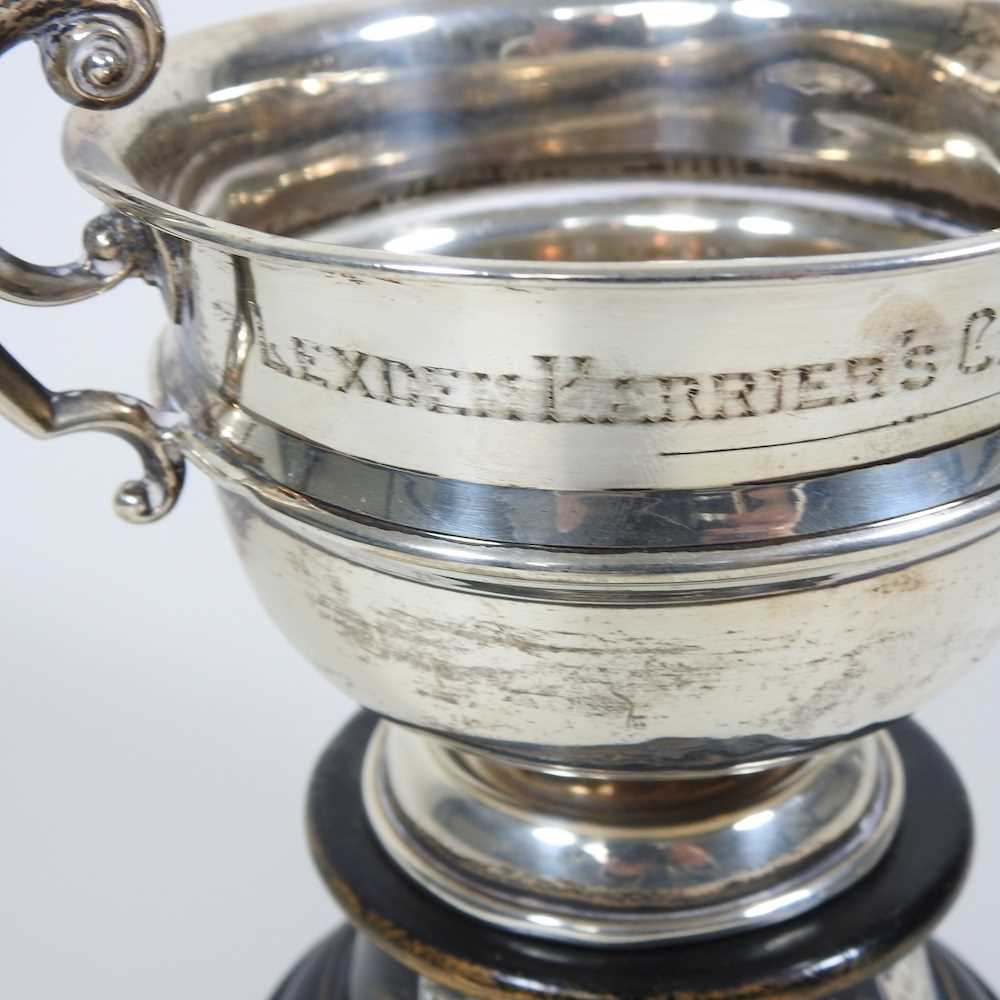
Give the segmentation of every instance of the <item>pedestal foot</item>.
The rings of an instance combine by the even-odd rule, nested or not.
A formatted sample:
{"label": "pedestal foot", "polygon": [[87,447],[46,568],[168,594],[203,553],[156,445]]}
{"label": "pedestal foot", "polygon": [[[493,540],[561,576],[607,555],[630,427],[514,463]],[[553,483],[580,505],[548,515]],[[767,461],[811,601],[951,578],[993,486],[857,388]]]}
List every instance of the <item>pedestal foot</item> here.
{"label": "pedestal foot", "polygon": [[527,937],[471,919],[427,893],[390,860],[365,818],[360,778],[365,749],[375,725],[373,716],[357,716],[325,753],[316,772],[310,799],[310,829],[314,852],[325,879],[358,931],[341,931],[308,956],[281,989],[274,1000],[655,1000],[708,997],[718,1000],[747,1000],[771,996],[863,1000],[995,1000],[979,978],[942,946],[926,942],[960,887],[971,851],[972,817],[960,780],[937,745],[916,724],[902,723],[891,730],[903,762],[907,792],[901,828],[885,858],[861,883],[815,910],[768,928],[713,939],[629,949],[597,949]]}

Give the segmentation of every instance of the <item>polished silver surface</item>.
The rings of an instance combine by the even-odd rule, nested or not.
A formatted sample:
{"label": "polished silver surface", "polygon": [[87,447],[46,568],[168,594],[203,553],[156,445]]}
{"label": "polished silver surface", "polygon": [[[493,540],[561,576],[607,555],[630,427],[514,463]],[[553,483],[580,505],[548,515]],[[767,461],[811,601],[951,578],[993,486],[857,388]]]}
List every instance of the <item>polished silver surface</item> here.
{"label": "polished silver surface", "polygon": [[54,392],[38,382],[0,345],[0,413],[27,432],[40,438],[50,438],[83,431],[96,431],[111,434],[130,444],[137,453],[143,468],[142,478],[125,482],[115,492],[113,504],[117,514],[131,523],[148,523],[159,519],[173,508],[184,482],[185,464],[179,444],[170,427],[170,420],[139,400],[122,394],[91,390]]}
{"label": "polished silver surface", "polygon": [[[1000,6],[985,0],[649,0],[615,5],[429,0],[333,3],[241,21],[177,40],[163,56],[160,23],[149,0],[17,1],[0,6],[0,52],[21,39],[38,41],[52,85],[76,104],[64,137],[68,165],[107,210],[88,230],[81,264],[41,269],[0,252],[0,295],[33,305],[74,301],[136,276],[160,287],[168,323],[153,365],[159,409],[109,393],[51,393],[0,351],[0,412],[39,436],[92,427],[126,436],[140,451],[147,474],[119,494],[118,509],[137,522],[165,514],[178,496],[186,457],[217,482],[238,549],[265,607],[301,651],[355,699],[401,725],[369,769],[369,807],[391,852],[433,890],[479,916],[528,932],[600,944],[715,933],[797,914],[860,877],[886,848],[901,793],[892,750],[872,731],[911,712],[1000,641],[993,587],[1000,553],[1000,299]],[[581,812],[555,789],[647,789],[652,801],[717,782],[726,791],[687,826],[671,804],[653,818]],[[630,863],[645,851],[677,863]]]}
{"label": "polished silver surface", "polygon": [[[87,0],[67,6],[35,0],[9,0],[0,7],[0,54],[20,41],[33,40],[38,44],[48,81],[63,98],[75,104],[102,109],[118,107],[140,95],[158,68],[163,46],[162,28],[152,0]],[[94,391],[52,392],[27,372],[0,345],[0,413],[31,434],[46,438],[85,430],[111,433],[132,445],[142,461],[144,477],[124,483],[115,494],[114,507],[119,515],[134,523],[154,522],[172,509],[184,481],[184,460],[168,425],[146,403],[119,394]],[[41,267],[25,262],[0,248],[0,297],[29,305],[52,305],[78,301],[107,290],[130,276],[143,273],[151,253],[144,232],[131,218],[110,211],[93,221],[84,232],[85,257],[78,263],[60,267]]]}
{"label": "polished silver surface", "polygon": [[736,184],[706,179],[701,181],[633,179],[575,183],[544,181],[425,198],[337,221],[302,235],[314,241],[398,253],[418,252],[443,256],[506,260],[519,259],[576,262],[683,260],[725,260],[760,257],[786,257],[919,247],[936,238],[959,238],[976,234],[979,227],[904,201],[772,185]]}
{"label": "polished silver surface", "polygon": [[691,777],[670,782],[550,775],[455,752],[428,738],[385,723],[370,744],[364,782],[368,820],[393,858],[425,887],[475,917],[520,932],[586,944],[612,946],[723,934],[778,922],[815,907],[862,878],[884,854],[897,827],[903,799],[903,774],[891,740],[883,734],[756,775]]}
{"label": "polished silver surface", "polygon": [[[30,40],[38,45],[48,83],[66,102],[100,110],[120,107],[142,94],[160,66],[164,46],[163,29],[153,0],[81,0],[68,4],[55,4],[47,0],[6,0],[0,8],[0,55],[18,43]],[[119,243],[104,241],[105,228],[87,233],[87,254],[81,262],[60,267],[41,267],[27,263],[0,248],[0,297],[30,305],[47,305],[74,302],[106,290],[133,272],[127,257],[123,263],[119,252],[105,253],[105,248],[119,249]],[[109,270],[104,264],[111,259],[120,265]]]}
{"label": "polished silver surface", "polygon": [[817,551],[807,539],[788,544],[683,551],[663,554],[507,550],[418,537],[341,518],[338,531],[240,495],[232,478],[223,497],[237,547],[259,598],[300,651],[357,700],[388,717],[523,760],[655,770],[759,760],[814,748],[910,713],[997,640],[991,583],[1000,553],[1000,522],[990,496],[871,529],[867,546]]}
{"label": "polished silver surface", "polygon": [[413,532],[518,546],[554,549],[618,549],[665,550],[785,540],[844,532],[933,510],[969,498],[993,494],[1000,485],[1000,432],[995,431],[889,464],[861,466],[802,479],[734,485],[728,488],[677,490],[553,491],[462,482],[353,458],[294,435],[231,402],[183,358],[182,332],[171,328],[162,336],[158,388],[167,405],[186,414],[187,450],[200,466],[248,486],[265,504],[272,498],[291,514],[299,497],[302,518],[336,529],[336,518],[346,516]]}
{"label": "polished silver surface", "polygon": [[[168,509],[180,484],[182,453],[220,483],[242,556],[266,607],[299,647],[339,684],[387,717],[520,761],[660,772],[678,767],[749,766],[819,748],[906,715],[993,645],[999,629],[988,597],[999,540],[996,444],[1000,359],[995,281],[1000,203],[996,164],[1000,13],[994,4],[766,2],[653,0],[628,6],[551,6],[520,0],[498,7],[431,0],[406,6],[331,4],[248,20],[177,40],[143,96],[119,111],[74,111],[65,137],[69,166],[117,213],[90,241],[90,256],[116,277],[135,273],[160,285],[170,323],[155,365],[162,412],[132,403],[125,424],[148,445],[150,487],[126,492],[126,510],[151,517]],[[72,8],[72,31],[45,34],[39,21],[5,19],[5,35],[80,44],[68,63],[117,102],[147,85],[161,54],[151,7]],[[36,433],[61,428],[55,398],[9,362],[5,410]],[[131,10],[130,52],[78,24]],[[116,397],[74,397],[95,420]]]}
{"label": "polished silver surface", "polygon": [[573,491],[701,489],[792,478],[894,459],[994,428],[996,306],[987,295],[996,243],[990,142],[992,79],[979,51],[997,12],[988,4],[842,3],[834,15],[818,1],[763,8],[707,3],[704,20],[686,21],[673,0],[621,7],[549,7],[518,1],[500,8],[457,4],[333,6],[266,17],[176,42],[162,78],[135,109],[101,118],[81,113],[69,126],[67,146],[73,168],[101,197],[181,240],[171,260],[198,277],[186,286],[188,350],[209,381],[258,417],[341,455],[456,482]]}

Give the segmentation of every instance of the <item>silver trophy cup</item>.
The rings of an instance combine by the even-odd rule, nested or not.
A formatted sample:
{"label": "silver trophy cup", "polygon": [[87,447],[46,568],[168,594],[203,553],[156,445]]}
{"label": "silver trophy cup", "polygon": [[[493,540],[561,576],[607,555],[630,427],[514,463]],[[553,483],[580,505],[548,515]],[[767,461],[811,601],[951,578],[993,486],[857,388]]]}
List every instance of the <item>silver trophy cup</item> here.
{"label": "silver trophy cup", "polygon": [[50,84],[75,105],[64,136],[68,166],[106,208],[87,229],[82,262],[41,268],[0,251],[0,296],[34,306],[75,302],[137,277],[161,289],[166,323],[155,354],[155,406],[110,392],[50,392],[0,348],[0,412],[38,437],[92,429],[120,435],[138,450],[144,477],[119,489],[115,508],[132,522],[155,520],[174,506],[189,462],[217,482],[237,548],[263,604],[291,641],[343,690],[384,719],[369,744],[363,782],[366,815],[388,855],[433,895],[486,923],[526,935],[608,949],[725,935],[786,921],[838,896],[873,870],[894,840],[906,799],[904,770],[886,725],[907,716],[994,646],[1000,625],[994,593],[1000,525],[1000,8],[984,0],[701,0],[555,6],[532,0],[332,4],[241,21],[172,41],[168,53],[150,0],[8,1],[0,5],[0,51],[27,38],[39,43]]}

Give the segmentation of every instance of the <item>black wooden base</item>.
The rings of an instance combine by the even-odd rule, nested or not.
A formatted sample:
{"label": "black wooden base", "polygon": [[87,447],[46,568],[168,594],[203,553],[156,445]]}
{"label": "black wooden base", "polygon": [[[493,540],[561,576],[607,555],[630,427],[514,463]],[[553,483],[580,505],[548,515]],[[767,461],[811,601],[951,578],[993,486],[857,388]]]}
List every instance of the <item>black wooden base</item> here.
{"label": "black wooden base", "polygon": [[[384,853],[364,818],[359,779],[364,750],[376,720],[368,714],[353,719],[320,760],[310,795],[310,829],[315,855],[328,885],[361,935],[341,930],[307,957],[276,995],[283,1000],[415,1000],[418,974],[459,993],[486,998],[585,1000],[637,1000],[709,996],[716,1000],[746,1000],[773,995],[802,997],[878,997],[872,977],[923,944],[959,888],[968,863],[972,836],[971,812],[960,781],[938,746],[914,723],[900,723],[892,731],[904,761],[908,788],[902,828],[884,861],[863,882],[817,910],[777,926],[715,940],[630,950],[601,951],[522,937],[474,921],[435,899],[402,873]],[[986,1000],[992,995],[960,962],[939,946],[931,947],[940,996],[957,1000]]]}
{"label": "black wooden base", "polygon": [[[352,927],[340,930],[308,954],[274,996],[272,1000],[419,1000],[418,976],[358,937]],[[942,1000],[998,1000],[975,973],[948,949],[933,941],[927,949],[938,995]],[[827,1000],[897,1000],[884,995],[873,978],[829,996]],[[904,1000],[914,1000],[909,994]]]}
{"label": "black wooden base", "polygon": [[357,933],[351,927],[344,927],[310,951],[289,975],[274,995],[274,1000],[339,1000],[351,997],[349,979]]}

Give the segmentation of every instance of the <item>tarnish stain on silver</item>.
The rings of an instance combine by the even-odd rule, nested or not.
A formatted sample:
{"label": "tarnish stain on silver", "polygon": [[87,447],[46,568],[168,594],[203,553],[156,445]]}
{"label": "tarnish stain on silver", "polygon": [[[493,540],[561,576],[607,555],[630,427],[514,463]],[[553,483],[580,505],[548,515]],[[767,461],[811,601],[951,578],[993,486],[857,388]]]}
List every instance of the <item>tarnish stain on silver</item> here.
{"label": "tarnish stain on silver", "polygon": [[466,740],[485,739],[524,745],[637,747],[662,737],[731,739],[770,736],[775,742],[828,739],[904,715],[997,639],[998,625],[988,613],[988,580],[1000,541],[997,535],[920,565],[811,592],[694,607],[628,608],[558,606],[453,592],[372,571],[301,539],[295,523],[255,513],[249,502],[230,497],[225,501],[240,527],[242,551],[252,580],[268,609],[302,651],[365,704],[393,718]]}
{"label": "tarnish stain on silver", "polygon": [[[155,521],[176,503],[188,460],[217,483],[239,554],[266,610],[307,658],[351,696],[390,720],[369,761],[366,807],[387,849],[421,882],[457,907],[500,926],[589,944],[630,943],[732,930],[803,912],[859,880],[891,839],[901,793],[891,741],[880,732],[986,656],[1000,638],[994,585],[1000,545],[1000,7],[991,0],[713,2],[562,6],[519,0],[503,5],[426,0],[415,17],[361,2],[282,11],[180,38],[167,54],[153,0],[0,1],[0,51],[33,40],[53,88],[74,104],[63,142],[69,167],[105,208],[86,229],[80,262],[40,268],[0,250],[0,297],[37,306],[79,301],[136,276],[160,284],[169,322],[155,355],[156,406],[110,392],[49,390],[0,348],[0,413],[40,438],[87,429],[117,434],[137,449],[144,474],[117,491],[116,509],[132,522]],[[928,994],[920,954],[879,979],[884,1000]]]}

